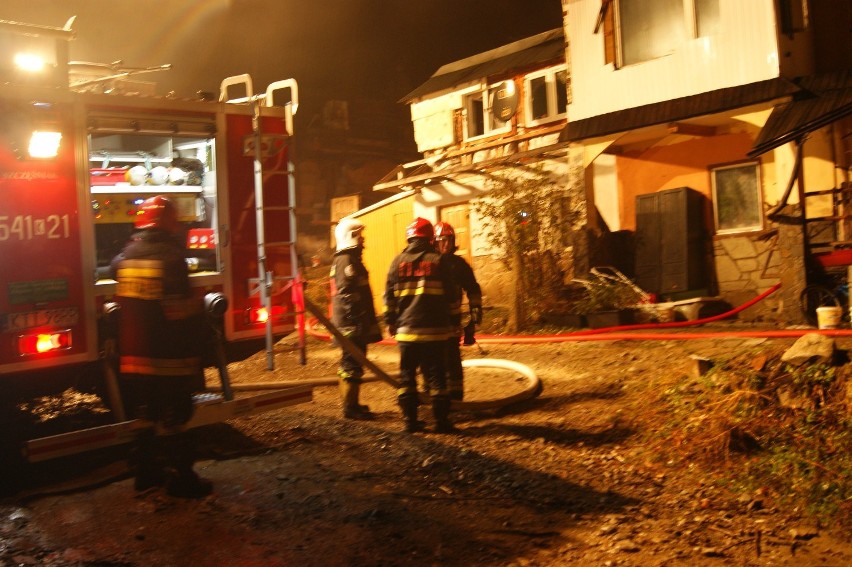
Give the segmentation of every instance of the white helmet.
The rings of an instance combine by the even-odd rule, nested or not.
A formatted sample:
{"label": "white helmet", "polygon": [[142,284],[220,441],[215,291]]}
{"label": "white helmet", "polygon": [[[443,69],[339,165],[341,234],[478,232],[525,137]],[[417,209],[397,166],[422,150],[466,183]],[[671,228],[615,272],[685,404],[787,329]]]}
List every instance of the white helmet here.
{"label": "white helmet", "polygon": [[176,167],[172,167],[169,171],[168,181],[169,185],[182,185],[186,183],[188,174],[181,169]]}
{"label": "white helmet", "polygon": [[126,180],[132,185],[136,186],[145,184],[149,174],[147,168],[142,165],[136,165],[127,170],[125,173]]}
{"label": "white helmet", "polygon": [[149,178],[148,180],[150,184],[157,185],[165,185],[169,178],[169,172],[167,168],[163,166],[155,166],[150,172]]}
{"label": "white helmet", "polygon": [[354,248],[359,245],[359,236],[366,226],[356,219],[348,218],[344,218],[339,221],[335,229],[336,250],[339,251]]}

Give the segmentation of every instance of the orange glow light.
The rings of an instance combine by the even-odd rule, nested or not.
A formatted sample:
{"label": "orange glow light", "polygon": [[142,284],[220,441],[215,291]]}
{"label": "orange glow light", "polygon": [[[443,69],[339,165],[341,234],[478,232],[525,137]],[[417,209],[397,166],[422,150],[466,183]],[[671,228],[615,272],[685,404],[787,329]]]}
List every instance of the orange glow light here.
{"label": "orange glow light", "polygon": [[29,335],[23,335],[18,338],[18,350],[21,355],[30,355],[46,353],[53,351],[69,349],[71,346],[71,330],[65,330],[51,333],[41,333]]}

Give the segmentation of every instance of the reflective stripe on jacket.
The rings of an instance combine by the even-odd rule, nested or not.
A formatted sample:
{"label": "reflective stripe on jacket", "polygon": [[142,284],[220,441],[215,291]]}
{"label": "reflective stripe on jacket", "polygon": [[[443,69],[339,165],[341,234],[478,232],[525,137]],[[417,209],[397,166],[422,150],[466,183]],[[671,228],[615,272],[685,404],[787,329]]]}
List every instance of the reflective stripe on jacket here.
{"label": "reflective stripe on jacket", "polygon": [[117,282],[116,300],[121,306],[119,330],[119,368],[123,377],[152,376],[199,376],[201,371],[201,353],[206,334],[202,300],[192,296],[182,245],[167,233],[156,230],[148,230],[135,235],[123,252],[113,260],[112,269]]}
{"label": "reflective stripe on jacket", "polygon": [[344,336],[360,339],[367,343],[378,342],[382,338],[375,311],[368,273],[361,259],[361,248],[350,248],[335,253],[330,272],[330,279],[332,299],[332,322]]}
{"label": "reflective stripe on jacket", "polygon": [[406,249],[393,260],[388,273],[384,298],[384,316],[386,324],[397,327],[396,340],[403,342],[421,342],[446,340],[451,336],[450,313],[450,306],[456,299],[456,286],[446,259],[444,259],[426,239],[412,239]]}

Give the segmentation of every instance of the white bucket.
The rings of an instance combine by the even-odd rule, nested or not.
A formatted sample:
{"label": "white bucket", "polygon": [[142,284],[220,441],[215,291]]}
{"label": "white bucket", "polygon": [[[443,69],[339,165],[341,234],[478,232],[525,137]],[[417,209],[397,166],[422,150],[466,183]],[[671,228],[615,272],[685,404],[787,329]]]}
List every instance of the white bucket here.
{"label": "white bucket", "polygon": [[819,329],[837,329],[840,325],[842,317],[842,308],[837,306],[825,306],[816,308],[817,321]]}

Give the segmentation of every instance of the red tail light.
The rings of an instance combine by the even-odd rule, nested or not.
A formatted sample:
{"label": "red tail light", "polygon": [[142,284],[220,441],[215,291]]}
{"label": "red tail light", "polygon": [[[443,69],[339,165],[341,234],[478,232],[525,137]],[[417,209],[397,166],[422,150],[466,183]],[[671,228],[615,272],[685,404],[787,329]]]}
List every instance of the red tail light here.
{"label": "red tail light", "polygon": [[[270,317],[270,313],[264,307],[248,308],[246,314],[247,322],[251,324],[265,324]],[[282,306],[272,306],[271,311],[271,316],[274,322],[275,322],[283,318],[287,310]]]}
{"label": "red tail light", "polygon": [[72,344],[72,338],[71,329],[46,333],[41,333],[22,335],[18,337],[18,349],[19,355],[24,356],[40,354],[50,352],[70,349]]}

